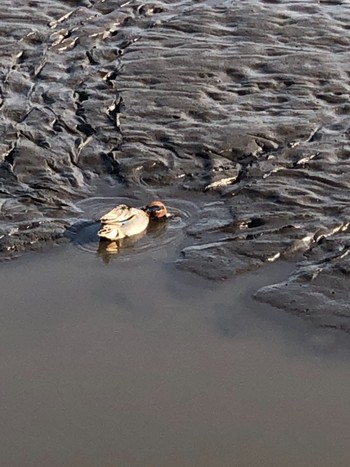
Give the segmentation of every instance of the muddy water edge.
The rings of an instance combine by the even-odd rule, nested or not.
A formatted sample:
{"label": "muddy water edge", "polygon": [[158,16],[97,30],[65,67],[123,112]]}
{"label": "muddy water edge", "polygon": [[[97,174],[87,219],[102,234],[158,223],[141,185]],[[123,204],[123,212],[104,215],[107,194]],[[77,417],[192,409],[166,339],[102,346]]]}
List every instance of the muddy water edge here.
{"label": "muddy water edge", "polygon": [[[0,251],[1,301],[1,438],[5,441],[0,460],[1,467],[130,465],[205,466],[348,466],[350,461],[348,404],[350,307],[348,297],[350,265],[349,188],[350,5],[348,1],[175,1],[147,3],[106,0],[32,1],[4,0],[0,20]],[[96,241],[96,219],[116,201],[139,206],[154,198],[164,199],[174,215],[166,226],[152,227],[145,236],[118,252],[101,249]]]}

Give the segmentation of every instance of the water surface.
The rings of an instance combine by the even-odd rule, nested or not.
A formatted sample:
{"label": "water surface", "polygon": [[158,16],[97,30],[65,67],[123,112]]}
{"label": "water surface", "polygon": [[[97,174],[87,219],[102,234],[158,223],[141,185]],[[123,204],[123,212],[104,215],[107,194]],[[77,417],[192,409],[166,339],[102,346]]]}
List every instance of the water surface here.
{"label": "water surface", "polygon": [[316,331],[298,319],[252,300],[249,295],[258,287],[288,275],[291,264],[272,265],[264,270],[219,284],[203,280],[194,275],[176,272],[172,263],[175,247],[133,255],[115,256],[107,264],[96,254],[88,253],[71,244],[43,254],[29,255],[1,266],[0,361],[1,386],[0,465],[6,467],[181,466],[246,466],[311,467],[348,466],[350,460],[349,435],[350,429],[349,396],[350,372],[349,365],[350,351],[341,334],[328,331]]}

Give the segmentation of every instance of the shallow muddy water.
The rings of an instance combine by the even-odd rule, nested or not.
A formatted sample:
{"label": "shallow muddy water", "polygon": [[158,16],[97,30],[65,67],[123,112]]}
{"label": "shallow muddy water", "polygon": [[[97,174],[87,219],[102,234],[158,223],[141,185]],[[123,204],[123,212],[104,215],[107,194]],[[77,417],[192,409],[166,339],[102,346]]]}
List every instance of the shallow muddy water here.
{"label": "shallow muddy water", "polygon": [[350,348],[340,331],[318,331],[296,318],[251,299],[251,294],[259,287],[288,275],[291,264],[271,265],[260,271],[223,283],[215,283],[175,270],[172,260],[177,247],[167,247],[154,252],[134,252],[130,246],[128,255],[114,255],[107,264],[96,252],[83,251],[76,245],[70,244],[45,253],[31,254],[1,266],[0,358],[0,435],[1,441],[0,466],[5,467],[189,466],[214,467],[218,466],[311,467],[348,466],[350,459],[349,435],[350,429],[349,397],[350,371]]}

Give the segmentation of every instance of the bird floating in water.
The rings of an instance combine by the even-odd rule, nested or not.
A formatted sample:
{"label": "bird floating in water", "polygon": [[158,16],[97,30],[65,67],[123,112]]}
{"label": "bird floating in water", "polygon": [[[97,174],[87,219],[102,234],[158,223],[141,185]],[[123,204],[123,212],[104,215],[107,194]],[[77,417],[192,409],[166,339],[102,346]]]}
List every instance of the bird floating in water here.
{"label": "bird floating in water", "polygon": [[98,236],[111,241],[115,241],[126,237],[130,237],[142,233],[147,227],[151,219],[165,219],[169,217],[169,215],[165,206],[161,201],[154,201],[141,208],[136,208],[128,206],[124,204],[119,205],[101,217],[100,220],[102,225],[100,230],[98,232]]}

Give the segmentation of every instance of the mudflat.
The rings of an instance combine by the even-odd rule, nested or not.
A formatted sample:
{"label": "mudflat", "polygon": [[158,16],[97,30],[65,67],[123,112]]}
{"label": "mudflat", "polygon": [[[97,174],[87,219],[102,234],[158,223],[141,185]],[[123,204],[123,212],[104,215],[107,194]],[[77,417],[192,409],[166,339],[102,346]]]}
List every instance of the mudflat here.
{"label": "mudflat", "polygon": [[175,260],[177,267],[219,281],[264,266],[272,261],[298,259],[287,281],[270,284],[256,294],[259,299],[313,322],[315,326],[335,328],[348,332],[350,311],[347,294],[349,286],[349,140],[350,44],[349,31],[350,9],[348,0],[296,2],[292,0],[210,1],[166,1],[149,4],[117,0],[31,1],[4,0],[0,22],[0,45],[2,53],[0,68],[0,208],[0,257],[11,257],[51,242],[59,242],[79,219],[78,201],[97,195],[100,183],[114,187],[113,197],[129,195],[129,201],[142,204],[155,197],[179,200],[193,198],[197,204],[197,218],[186,224],[184,241]]}

